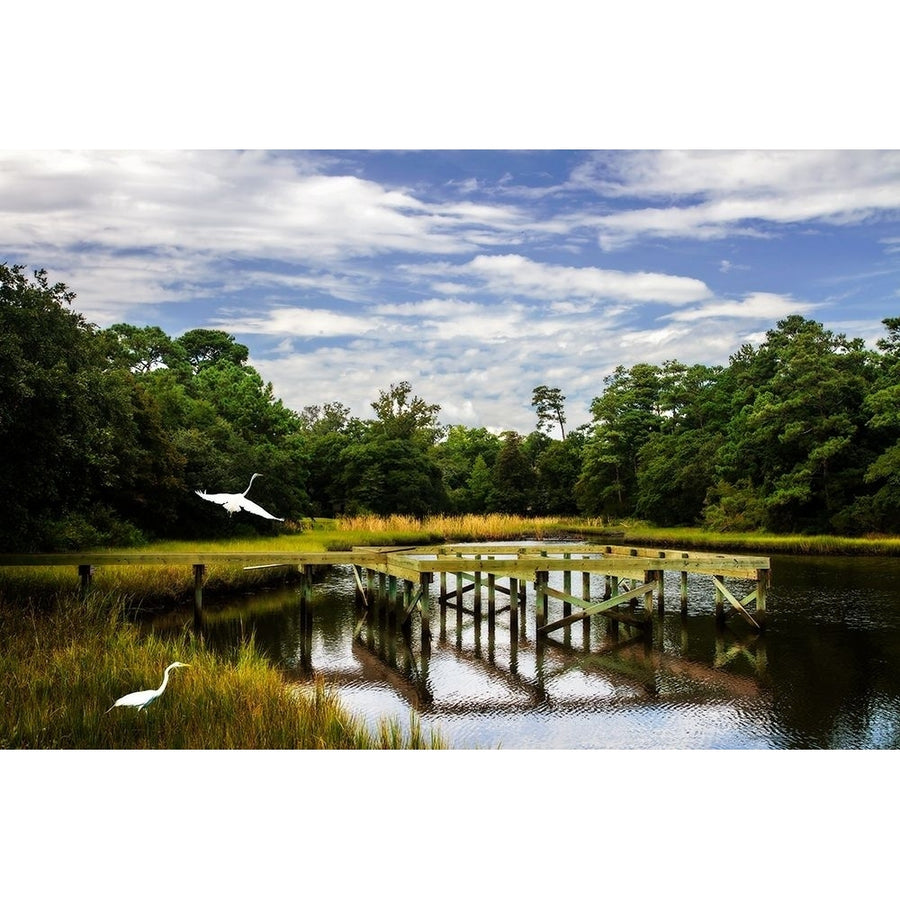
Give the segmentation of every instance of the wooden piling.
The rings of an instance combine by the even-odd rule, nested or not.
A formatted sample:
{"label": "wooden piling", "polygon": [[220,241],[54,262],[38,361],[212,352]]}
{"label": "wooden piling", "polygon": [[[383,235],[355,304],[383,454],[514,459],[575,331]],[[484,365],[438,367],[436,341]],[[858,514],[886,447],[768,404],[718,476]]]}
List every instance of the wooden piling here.
{"label": "wooden piling", "polygon": [[201,564],[193,564],[194,584],[194,616],[196,621],[202,617],[202,590],[205,573],[205,565]]}
{"label": "wooden piling", "polygon": [[421,596],[420,599],[420,610],[421,624],[420,633],[423,652],[427,653],[430,648],[431,637],[430,622],[430,586],[432,579],[431,573],[422,573],[419,580]]}
{"label": "wooden piling", "polygon": [[93,573],[93,566],[86,564],[79,564],[78,569],[80,584],[80,593],[82,600],[86,596],[91,584]]}

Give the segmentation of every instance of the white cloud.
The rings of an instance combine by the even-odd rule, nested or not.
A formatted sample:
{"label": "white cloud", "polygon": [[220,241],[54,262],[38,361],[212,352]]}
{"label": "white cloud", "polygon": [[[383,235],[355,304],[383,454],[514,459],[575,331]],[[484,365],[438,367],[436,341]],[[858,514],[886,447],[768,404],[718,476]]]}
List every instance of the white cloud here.
{"label": "white cloud", "polygon": [[749,293],[743,300],[736,301],[726,300],[716,300],[696,308],[680,310],[666,315],[666,319],[683,322],[714,318],[721,319],[751,319],[775,322],[790,315],[809,313],[821,304],[799,301],[787,296],[764,292]]}
{"label": "white cloud", "polygon": [[614,249],[641,236],[676,237],[711,239],[740,234],[766,235],[760,223],[784,224],[810,222],[853,223],[900,206],[900,151],[758,150],[736,151],[672,151],[643,151],[627,154],[600,154],[574,169],[571,180],[572,187],[589,188],[605,196],[643,198],[653,205],[604,215],[595,220],[602,248]]}
{"label": "white cloud", "polygon": [[474,279],[490,292],[500,297],[515,296],[547,301],[580,299],[615,300],[634,302],[654,301],[672,304],[693,302],[712,296],[709,289],[700,279],[649,272],[626,272],[589,266],[584,267],[566,266],[537,262],[517,254],[491,255],[481,254],[463,265],[443,262],[401,267],[408,273],[422,275],[446,275],[458,278],[467,276]]}
{"label": "white cloud", "polygon": [[85,243],[113,249],[147,246],[309,262],[395,251],[446,253],[473,251],[483,238],[493,243],[529,224],[524,216],[511,207],[471,203],[427,204],[406,191],[390,189],[356,176],[321,174],[309,157],[282,155],[260,151],[114,151],[3,151],[0,158],[0,242],[5,246],[28,242],[58,247]]}

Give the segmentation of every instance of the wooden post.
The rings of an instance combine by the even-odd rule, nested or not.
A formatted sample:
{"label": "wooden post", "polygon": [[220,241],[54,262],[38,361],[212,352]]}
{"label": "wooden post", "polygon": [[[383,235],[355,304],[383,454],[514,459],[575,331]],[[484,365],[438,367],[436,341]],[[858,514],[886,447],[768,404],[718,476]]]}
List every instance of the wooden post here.
{"label": "wooden post", "polygon": [[[473,575],[474,579],[474,588],[473,613],[477,621],[481,618],[482,610],[482,571],[476,570]],[[477,559],[482,558],[478,555]]]}
{"label": "wooden post", "polygon": [[419,578],[420,582],[421,596],[420,603],[421,625],[421,640],[423,653],[427,654],[430,648],[431,637],[430,626],[430,585],[432,578],[432,573],[421,573]]}
{"label": "wooden post", "polygon": [[517,579],[510,577],[509,586],[509,596],[510,602],[509,606],[510,620],[510,653],[509,670],[512,675],[516,675],[518,671],[518,643],[519,637],[518,624]]}
{"label": "wooden post", "polygon": [[537,626],[538,630],[546,624],[548,609],[548,597],[544,590],[549,576],[548,572],[539,570],[536,574],[535,586],[536,596],[536,612]]}
{"label": "wooden post", "polygon": [[[589,649],[590,643],[591,616],[586,616],[583,620],[583,642],[585,651]],[[590,573],[586,571],[582,573],[582,597],[586,602],[590,600]]]}
{"label": "wooden post", "polygon": [[93,567],[90,565],[82,564],[78,566],[78,570],[80,581],[80,595],[83,600],[90,588],[93,572]]}
{"label": "wooden post", "polygon": [[494,624],[496,609],[496,575],[488,572],[487,581],[488,616],[490,625]]}
{"label": "wooden post", "polygon": [[509,625],[511,634],[511,639],[515,641],[518,631],[518,580],[515,578],[510,578],[509,583],[509,597],[510,601],[509,605],[510,621]]}
{"label": "wooden post", "polygon": [[[619,594],[619,577],[614,575],[609,576],[610,592],[610,597],[604,599],[611,599]],[[619,624],[618,620],[612,617],[607,617],[607,629],[608,633],[614,636],[618,636],[619,630]]]}
{"label": "wooden post", "polygon": [[686,617],[688,610],[688,575],[687,571],[682,571],[680,574],[680,605],[682,617]]}
{"label": "wooden post", "polygon": [[397,613],[396,609],[397,597],[397,577],[392,575],[387,578],[388,586],[388,608],[390,620],[393,622],[397,622]]}
{"label": "wooden post", "polygon": [[644,595],[644,602],[645,612],[648,617],[653,613],[653,589],[652,585],[655,580],[657,575],[657,571],[644,571],[644,583],[650,585],[650,587]]}
{"label": "wooden post", "polygon": [[201,564],[193,564],[194,582],[194,613],[195,621],[199,620],[202,616],[202,589],[205,572],[205,565]]}
{"label": "wooden post", "polygon": [[[724,622],[724,596],[721,592],[717,584],[714,581],[715,587],[715,615],[717,623],[720,624]],[[724,575],[719,575],[720,580],[724,578]]]}
{"label": "wooden post", "polygon": [[760,630],[764,630],[766,626],[767,614],[767,589],[769,582],[770,574],[770,570],[760,568],[757,572],[757,577],[756,588],[757,592],[756,601],[756,613],[754,617],[759,625]]}
{"label": "wooden post", "polygon": [[664,582],[665,570],[657,570],[656,575],[658,584],[657,599],[657,609],[660,616],[664,615],[664,597],[665,593],[664,586]]}

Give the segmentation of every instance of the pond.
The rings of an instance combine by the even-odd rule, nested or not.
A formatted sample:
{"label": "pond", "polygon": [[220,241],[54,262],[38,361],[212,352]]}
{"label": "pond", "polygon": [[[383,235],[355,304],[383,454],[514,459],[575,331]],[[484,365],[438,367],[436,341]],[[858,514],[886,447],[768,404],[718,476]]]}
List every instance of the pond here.
{"label": "pond", "polygon": [[[350,567],[325,569],[307,605],[294,585],[205,610],[203,627],[211,648],[227,648],[253,634],[257,647],[293,681],[309,682],[320,676],[337,691],[347,709],[371,724],[390,716],[406,728],[414,710],[426,731],[434,727],[452,748],[569,749],[872,749],[900,747],[900,559],[773,556],[768,628],[761,634],[741,618],[716,623],[711,579],[690,576],[686,615],[680,610],[678,573],[666,574],[666,610],[655,618],[651,635],[622,626],[614,633],[602,616],[536,640],[534,598],[531,585],[515,632],[499,598],[496,618],[456,610],[440,606],[432,590],[431,646],[423,650],[416,612],[413,627],[405,630],[380,606],[361,603]],[[184,627],[184,621],[171,615],[155,623],[161,629]],[[591,596],[603,587],[595,578]]]}

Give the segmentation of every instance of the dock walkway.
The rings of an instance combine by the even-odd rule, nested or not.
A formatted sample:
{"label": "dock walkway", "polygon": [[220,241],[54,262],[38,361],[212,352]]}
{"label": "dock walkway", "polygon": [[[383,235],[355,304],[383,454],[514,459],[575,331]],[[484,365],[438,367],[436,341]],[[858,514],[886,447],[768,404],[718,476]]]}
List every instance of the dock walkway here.
{"label": "dock walkway", "polygon": [[[377,594],[392,604],[402,604],[401,614],[406,621],[417,610],[421,617],[423,640],[429,636],[429,602],[435,574],[440,578],[439,603],[457,608],[458,617],[467,612],[479,615],[485,593],[490,614],[495,614],[497,593],[509,597],[510,628],[514,628],[524,604],[526,584],[534,585],[537,633],[546,634],[597,614],[638,627],[651,627],[654,608],[662,612],[664,601],[664,573],[680,572],[681,612],[686,613],[688,576],[708,578],[712,586],[717,618],[724,618],[726,611],[737,613],[753,627],[762,630],[766,621],[766,597],[771,575],[770,558],[605,544],[526,541],[522,542],[462,543],[422,546],[360,546],[348,551],[302,553],[287,551],[219,551],[175,552],[105,551],[40,554],[0,554],[0,566],[77,566],[83,590],[88,588],[95,566],[191,566],[194,574],[195,614],[201,614],[203,584],[207,565],[239,565],[247,569],[278,566],[297,567],[305,577],[306,590],[311,590],[313,568],[324,566],[352,566],[359,592],[365,600]],[[741,598],[733,582],[755,582],[755,588]],[[560,618],[550,619],[550,600],[563,604]],[[602,595],[592,587],[592,578],[602,577]],[[573,576],[580,572],[581,589],[573,593]],[[472,593],[472,610],[465,608],[464,594]],[[551,575],[558,581],[561,573],[562,587],[550,586]],[[448,588],[447,577],[455,578],[455,586]]]}

